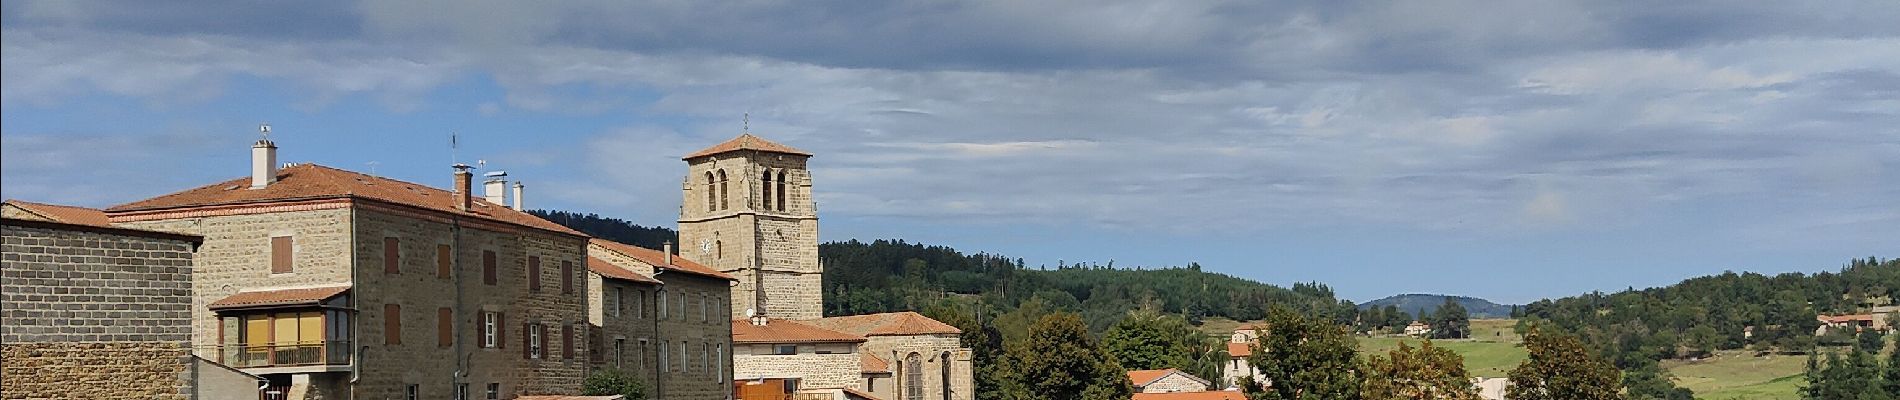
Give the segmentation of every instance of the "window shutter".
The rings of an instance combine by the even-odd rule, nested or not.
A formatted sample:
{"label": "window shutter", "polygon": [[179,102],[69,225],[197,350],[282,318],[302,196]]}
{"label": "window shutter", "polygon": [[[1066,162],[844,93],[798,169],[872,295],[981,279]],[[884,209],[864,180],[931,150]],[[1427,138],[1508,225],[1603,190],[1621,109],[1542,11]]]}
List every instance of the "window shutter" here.
{"label": "window shutter", "polygon": [[533,336],[531,331],[533,324],[523,323],[523,333],[521,336],[523,340],[522,351],[523,359],[532,359],[532,350],[534,343],[531,341]]}
{"label": "window shutter", "polygon": [[543,354],[543,358],[550,359],[552,358],[552,349],[549,345],[550,336],[545,324],[537,324],[535,328],[539,334],[539,346]]}
{"label": "window shutter", "polygon": [[442,307],[438,309],[438,347],[449,347],[453,345],[453,339],[452,323],[453,317],[451,308],[446,307]]}
{"label": "window shutter", "polygon": [[437,246],[437,278],[446,279],[450,278],[451,268],[453,260],[452,259],[451,249],[449,245],[443,244]]}
{"label": "window shutter", "polygon": [[483,283],[489,285],[493,285],[497,284],[496,262],[496,255],[494,251],[483,251]]}
{"label": "window shutter", "polygon": [[574,354],[575,348],[574,344],[576,336],[574,334],[572,324],[562,324],[562,336],[563,341],[562,356],[563,360],[569,360],[574,358]]}
{"label": "window shutter", "polygon": [[386,237],[384,241],[383,251],[384,271],[387,274],[400,274],[400,251],[399,249],[400,239],[395,237]]}
{"label": "window shutter", "polygon": [[574,293],[573,280],[574,274],[572,261],[562,261],[561,276],[562,293],[566,294],[570,294]]}
{"label": "window shutter", "polygon": [[496,333],[496,342],[492,344],[497,348],[505,348],[505,344],[507,341],[505,336],[506,328],[505,312],[497,312]]}
{"label": "window shutter", "polygon": [[401,339],[400,306],[396,304],[385,304],[384,313],[384,331],[386,344],[391,345],[397,345],[401,344]]}
{"label": "window shutter", "polygon": [[271,237],[271,273],[288,273],[293,272],[293,244],[292,237],[288,236]]}
{"label": "window shutter", "polygon": [[528,283],[530,291],[539,291],[541,287],[541,279],[540,258],[537,256],[530,256],[528,259]]}

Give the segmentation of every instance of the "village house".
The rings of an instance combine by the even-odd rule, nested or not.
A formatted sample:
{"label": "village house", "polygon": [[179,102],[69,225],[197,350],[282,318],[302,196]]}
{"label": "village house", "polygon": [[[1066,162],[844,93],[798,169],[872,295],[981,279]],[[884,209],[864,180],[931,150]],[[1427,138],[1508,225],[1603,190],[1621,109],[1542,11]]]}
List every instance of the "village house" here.
{"label": "village house", "polygon": [[733,333],[729,313],[731,276],[674,254],[670,246],[657,250],[594,238],[588,244],[588,280],[591,359],[593,367],[619,369],[644,382],[658,382],[649,386],[654,399],[724,399],[729,394]]}
{"label": "village house", "polygon": [[1259,338],[1262,330],[1267,328],[1263,325],[1243,325],[1234,331],[1227,344],[1228,362],[1224,364],[1221,385],[1225,388],[1237,388],[1241,383],[1241,378],[1248,377],[1257,382],[1266,380],[1264,375],[1248,360],[1259,342]]}
{"label": "village house", "polygon": [[0,205],[0,254],[4,254],[5,267],[0,269],[0,358],[0,391],[8,398],[96,398],[193,399],[258,398],[260,378],[191,355],[192,252],[204,242],[201,236],[113,227],[102,210],[8,200]]}
{"label": "village house", "polygon": [[1203,392],[1209,389],[1209,381],[1178,370],[1170,368],[1161,370],[1142,370],[1128,371],[1127,376],[1137,393]]}
{"label": "village house", "polygon": [[1431,334],[1431,329],[1430,325],[1419,321],[1413,321],[1406,326],[1403,331],[1404,335],[1422,337]]}
{"label": "village house", "polygon": [[1217,391],[1183,392],[1148,393],[1134,393],[1131,398],[1133,400],[1247,400],[1247,398],[1242,392],[1234,390],[1221,390]]}
{"label": "village house", "polygon": [[499,192],[484,198],[473,196],[471,167],[454,165],[450,190],[312,164],[279,165],[275,143],[261,139],[253,145],[250,175],[109,208],[106,213],[114,226],[198,235],[204,239],[192,254],[191,341],[196,354],[268,379],[271,388],[289,398],[509,398],[533,394],[579,394],[585,365],[587,235],[521,212],[518,194],[513,209],[501,204]]}

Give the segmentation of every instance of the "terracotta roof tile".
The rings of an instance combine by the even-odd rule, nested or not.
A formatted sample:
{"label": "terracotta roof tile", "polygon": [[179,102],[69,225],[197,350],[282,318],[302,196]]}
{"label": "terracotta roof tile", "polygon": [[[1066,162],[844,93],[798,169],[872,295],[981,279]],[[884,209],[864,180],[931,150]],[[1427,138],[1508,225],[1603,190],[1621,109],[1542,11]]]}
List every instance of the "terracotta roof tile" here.
{"label": "terracotta roof tile", "polygon": [[112,207],[105,211],[110,215],[130,214],[139,212],[227,205],[264,204],[288,201],[334,198],[361,198],[417,207],[445,213],[469,215],[488,220],[578,236],[587,235],[524,212],[488,202],[480,196],[473,196],[471,211],[460,211],[452,192],[418,184],[313,164],[302,164],[279,170],[278,181],[260,189],[251,189],[247,176]]}
{"label": "terracotta roof tile", "polygon": [[1134,386],[1145,386],[1170,374],[1178,372],[1178,370],[1172,369],[1152,370],[1138,370],[1128,371],[1127,375],[1129,379]]}
{"label": "terracotta roof tile", "polygon": [[870,393],[847,387],[841,389],[850,396],[865,400],[882,400]]}
{"label": "terracotta roof tile", "polygon": [[4,200],[5,204],[12,205],[31,213],[52,221],[70,224],[108,227],[112,226],[104,211],[99,209],[74,206],[59,205],[12,200]]}
{"label": "terracotta roof tile", "polygon": [[1180,392],[1158,393],[1136,393],[1132,396],[1132,400],[1247,400],[1244,394],[1238,391],[1203,391],[1201,392]]}
{"label": "terracotta roof tile", "polygon": [[809,322],[820,327],[865,336],[927,335],[932,334],[961,334],[961,330],[955,327],[911,311],[823,318]]}
{"label": "terracotta roof tile", "polygon": [[846,342],[865,342],[863,337],[847,333],[830,330],[789,320],[777,319],[770,319],[765,326],[758,326],[745,319],[732,320],[732,342],[737,343],[823,343]]}
{"label": "terracotta roof tile", "polygon": [[308,305],[313,306],[348,291],[351,287],[347,285],[337,286],[240,292],[210,303],[207,308],[214,310],[220,309],[245,308],[268,306],[285,306]]}
{"label": "terracotta roof tile", "polygon": [[734,151],[750,150],[781,153],[805,156],[809,156],[813,154],[780,144],[746,133],[727,141],[682,157],[687,160]]}
{"label": "terracotta roof tile", "polygon": [[737,280],[732,276],[693,261],[678,255],[672,257],[673,264],[667,265],[665,253],[659,250],[649,249],[603,239],[595,238],[590,240],[590,244],[636,259],[660,269],[728,280]]}
{"label": "terracotta roof tile", "polygon": [[1231,358],[1236,358],[1247,357],[1251,355],[1251,343],[1239,343],[1229,342],[1227,344],[1228,352]]}
{"label": "terracotta roof tile", "polygon": [[892,373],[889,363],[882,359],[874,355],[867,353],[861,353],[861,365],[862,373],[869,374],[888,374]]}
{"label": "terracotta roof tile", "polygon": [[587,267],[589,271],[599,274],[606,278],[617,279],[652,285],[658,285],[662,284],[661,282],[634,271],[629,270],[593,256],[587,257]]}

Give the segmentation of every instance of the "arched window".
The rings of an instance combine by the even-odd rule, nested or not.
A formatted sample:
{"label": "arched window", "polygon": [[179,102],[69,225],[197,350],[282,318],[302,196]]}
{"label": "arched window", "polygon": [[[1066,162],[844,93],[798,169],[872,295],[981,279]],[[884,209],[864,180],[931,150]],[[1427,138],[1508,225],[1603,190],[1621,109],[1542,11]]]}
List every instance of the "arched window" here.
{"label": "arched window", "polygon": [[923,400],[924,393],[923,382],[923,369],[921,356],[917,353],[910,353],[905,360],[904,400]]}
{"label": "arched window", "polygon": [[941,389],[940,391],[942,400],[952,400],[952,394],[951,375],[952,373],[951,352],[943,352],[938,360],[940,364],[940,379]]}
{"label": "arched window", "polygon": [[769,169],[762,173],[762,198],[763,209],[769,210],[773,209],[773,174]]}
{"label": "arched window", "polygon": [[786,188],[787,190],[786,176],[784,170],[779,170],[777,176],[777,199],[778,211],[786,211]]}
{"label": "arched window", "polygon": [[714,184],[715,182],[713,172],[707,171],[705,174],[704,185],[706,194],[707,210],[709,212],[717,210],[716,205],[716,194]]}
{"label": "arched window", "polygon": [[723,169],[717,172],[719,199],[719,209],[724,210],[729,208],[728,177]]}
{"label": "arched window", "polygon": [[716,254],[716,258],[723,259],[723,241],[715,241]]}

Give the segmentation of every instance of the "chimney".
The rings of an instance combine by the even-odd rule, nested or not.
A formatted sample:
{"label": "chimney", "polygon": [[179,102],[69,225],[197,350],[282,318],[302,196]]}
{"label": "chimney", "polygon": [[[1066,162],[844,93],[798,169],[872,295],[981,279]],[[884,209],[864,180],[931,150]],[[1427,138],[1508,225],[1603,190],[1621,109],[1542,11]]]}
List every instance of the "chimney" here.
{"label": "chimney", "polygon": [[503,171],[493,171],[484,174],[485,178],[484,185],[484,198],[490,203],[500,206],[504,205],[507,172]]}
{"label": "chimney", "polygon": [[460,211],[469,211],[472,206],[472,196],[471,191],[472,177],[471,166],[464,164],[458,163],[451,166],[455,169],[454,176],[454,193],[456,205]]}
{"label": "chimney", "polygon": [[518,181],[513,185],[513,194],[514,202],[512,208],[517,211],[525,211],[523,204],[523,195],[524,185]]}
{"label": "chimney", "polygon": [[259,189],[264,188],[277,180],[278,166],[276,162],[276,152],[277,148],[274,143],[266,139],[261,139],[252,146],[251,189]]}
{"label": "chimney", "polygon": [[673,265],[673,242],[669,241],[665,241],[663,245],[664,263],[667,267]]}

